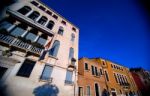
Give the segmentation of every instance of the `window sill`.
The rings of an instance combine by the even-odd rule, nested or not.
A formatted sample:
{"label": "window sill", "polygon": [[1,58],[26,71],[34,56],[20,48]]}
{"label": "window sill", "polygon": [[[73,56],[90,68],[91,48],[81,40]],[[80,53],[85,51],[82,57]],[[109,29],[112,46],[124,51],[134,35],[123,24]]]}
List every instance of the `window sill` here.
{"label": "window sill", "polygon": [[58,58],[54,56],[50,55],[48,56],[54,59],[58,60]]}
{"label": "window sill", "polygon": [[65,80],[65,85],[69,85],[73,86],[74,84],[74,82]]}
{"label": "window sill", "polygon": [[50,78],[46,79],[48,80],[40,78],[39,81],[42,82],[47,82],[52,83],[53,79],[52,77]]}

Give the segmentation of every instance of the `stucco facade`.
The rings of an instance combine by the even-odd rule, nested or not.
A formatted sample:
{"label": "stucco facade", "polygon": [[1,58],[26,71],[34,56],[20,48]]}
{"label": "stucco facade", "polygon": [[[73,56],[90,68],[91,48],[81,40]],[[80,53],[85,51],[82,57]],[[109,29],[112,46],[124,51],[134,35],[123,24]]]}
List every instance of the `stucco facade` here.
{"label": "stucco facade", "polygon": [[[76,74],[78,65],[78,47],[79,29],[60,15],[50,8],[41,2],[36,0],[18,0],[3,10],[3,15],[1,16],[0,29],[4,29],[0,33],[0,67],[3,72],[1,78],[1,86],[5,88],[8,96],[41,96],[41,94],[48,94],[56,96],[73,96],[76,94],[77,86],[76,82],[77,78],[75,74]],[[22,32],[22,34],[16,36],[17,32]],[[30,39],[30,42],[23,39]],[[33,44],[36,42],[40,43],[40,47],[39,44]],[[27,68],[26,72],[23,67]],[[27,63],[30,67],[29,69],[26,63]],[[52,71],[48,71],[47,69],[48,68]],[[27,28],[21,28],[25,26]],[[60,31],[60,27],[63,28]],[[71,48],[74,51],[70,51]],[[31,67],[29,64],[33,64]],[[8,32],[8,34],[5,33]],[[43,53],[46,52],[46,54]],[[46,76],[49,75],[49,77]]]}

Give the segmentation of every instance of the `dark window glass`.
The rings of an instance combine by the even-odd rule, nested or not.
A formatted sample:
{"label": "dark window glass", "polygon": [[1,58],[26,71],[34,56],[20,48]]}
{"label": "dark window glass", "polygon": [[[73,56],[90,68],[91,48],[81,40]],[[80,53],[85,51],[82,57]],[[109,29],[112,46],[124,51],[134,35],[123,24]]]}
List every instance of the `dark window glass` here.
{"label": "dark window glass", "polygon": [[95,75],[94,66],[91,66],[92,71],[92,75]]}
{"label": "dark window glass", "polygon": [[79,87],[78,90],[78,94],[79,92],[78,96],[84,96],[83,91],[83,87]]}
{"label": "dark window glass", "polygon": [[62,22],[60,22],[64,25],[66,25],[66,22],[62,20]]}
{"label": "dark window glass", "polygon": [[60,42],[56,40],[53,44],[52,48],[49,50],[49,55],[56,57],[59,49],[60,43]]}
{"label": "dark window glass", "polygon": [[25,61],[22,65],[17,74],[17,76],[29,77],[32,71],[35,64],[35,62],[30,60],[25,60]]}
{"label": "dark window glass", "polygon": [[107,72],[105,70],[105,76],[107,81],[109,81],[109,78]]}
{"label": "dark window glass", "polygon": [[46,10],[46,8],[42,6],[39,6],[39,10],[40,9],[44,11]]}
{"label": "dark window glass", "polygon": [[89,64],[85,63],[85,70],[88,70],[88,65]]}
{"label": "dark window glass", "polygon": [[31,12],[31,8],[28,6],[24,6],[24,7],[18,10],[18,12],[24,15],[26,15],[30,10]]}
{"label": "dark window glass", "polygon": [[47,21],[48,20],[47,17],[43,16],[39,19],[38,23],[41,23],[39,24],[44,25]]}
{"label": "dark window glass", "polygon": [[102,69],[100,69],[100,75],[103,75]]}
{"label": "dark window glass", "polygon": [[117,83],[118,83],[118,81],[115,73],[114,72],[114,76]]}
{"label": "dark window glass", "polygon": [[95,72],[96,76],[100,75],[98,73],[97,67],[95,67]]}
{"label": "dark window glass", "polygon": [[64,30],[63,27],[60,26],[59,31],[58,29],[58,34],[63,35]]}
{"label": "dark window glass", "polygon": [[39,16],[40,14],[37,12],[35,11],[28,16],[28,17],[33,20],[36,20]]}
{"label": "dark window glass", "polygon": [[7,68],[3,67],[0,66],[0,79],[1,79],[7,70]]}
{"label": "dark window glass", "polygon": [[97,83],[95,85],[95,93],[96,95],[94,96],[99,96],[100,95],[99,92],[99,87]]}
{"label": "dark window glass", "polygon": [[35,1],[31,1],[32,4],[36,6],[40,5]]}
{"label": "dark window glass", "polygon": [[45,65],[44,69],[41,76],[41,79],[45,80],[49,80],[50,79],[53,67],[49,66],[50,65]]}
{"label": "dark window glass", "polygon": [[46,12],[47,14],[52,15],[52,11],[51,13],[48,9]]}
{"label": "dark window glass", "polygon": [[53,16],[57,21],[58,17],[59,16],[54,15]]}
{"label": "dark window glass", "polygon": [[48,26],[47,24],[47,29],[48,27],[51,31],[54,25],[54,22],[53,21],[49,21]]}
{"label": "dark window glass", "polygon": [[73,27],[72,30],[76,32],[76,28]]}

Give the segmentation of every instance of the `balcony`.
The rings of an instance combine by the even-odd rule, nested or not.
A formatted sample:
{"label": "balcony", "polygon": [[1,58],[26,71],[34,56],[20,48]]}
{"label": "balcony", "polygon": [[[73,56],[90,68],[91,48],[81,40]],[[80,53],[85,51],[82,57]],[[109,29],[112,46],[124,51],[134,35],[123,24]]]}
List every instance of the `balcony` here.
{"label": "balcony", "polygon": [[76,69],[76,68],[75,64],[76,60],[77,59],[73,58],[69,61],[71,61],[68,65],[68,69],[72,70]]}
{"label": "balcony", "polygon": [[35,54],[39,56],[40,56],[41,52],[42,52],[43,48],[42,48],[35,46],[31,43],[30,44],[26,42],[23,40],[20,39],[22,38],[12,37],[14,36],[4,34],[0,32],[0,42],[8,45],[9,46],[15,47],[23,50],[27,52],[30,52]]}
{"label": "balcony", "polygon": [[12,16],[16,18],[21,20],[22,21],[23,21],[28,24],[29,24],[34,27],[43,32],[44,32],[50,36],[53,36],[54,34],[55,33],[51,31],[51,30],[44,26],[29,18],[24,15],[23,15],[16,11],[10,10],[12,9],[7,9],[7,13],[8,13]]}

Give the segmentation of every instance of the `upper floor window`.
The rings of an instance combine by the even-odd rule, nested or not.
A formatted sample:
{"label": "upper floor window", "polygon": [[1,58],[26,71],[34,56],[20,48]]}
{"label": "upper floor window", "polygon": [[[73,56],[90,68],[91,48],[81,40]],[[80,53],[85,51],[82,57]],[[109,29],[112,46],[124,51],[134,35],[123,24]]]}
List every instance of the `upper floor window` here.
{"label": "upper floor window", "polygon": [[47,17],[43,16],[39,19],[38,23],[41,23],[39,24],[44,25],[47,21],[48,20]]}
{"label": "upper floor window", "polygon": [[48,10],[45,12],[50,15],[52,15],[52,12]]}
{"label": "upper floor window", "polygon": [[58,32],[58,34],[63,35],[64,29],[62,26],[60,26]]}
{"label": "upper floor window", "polygon": [[36,6],[40,5],[35,1],[31,1],[32,4]]}
{"label": "upper floor window", "polygon": [[58,18],[59,17],[54,14],[53,16],[57,21]]}
{"label": "upper floor window", "polygon": [[93,64],[91,67],[92,71],[92,75],[95,75],[95,70]]}
{"label": "upper floor window", "polygon": [[65,82],[67,84],[72,84],[73,83],[72,80],[73,72],[68,70],[67,70]]}
{"label": "upper floor window", "polygon": [[55,23],[53,21],[49,21],[49,24],[48,22],[47,29],[48,27],[51,31],[52,29],[53,28]]}
{"label": "upper floor window", "polygon": [[74,56],[74,49],[72,48],[70,48],[69,55],[69,59],[72,59]]}
{"label": "upper floor window", "polygon": [[52,47],[49,51],[49,55],[56,57],[60,46],[60,42],[57,40],[55,40]]}
{"label": "upper floor window", "polygon": [[109,79],[107,71],[104,71],[105,73],[106,80],[109,81]]}
{"label": "upper floor window", "polygon": [[35,21],[40,15],[40,13],[36,11],[35,11],[31,13],[28,17],[33,20]]}
{"label": "upper floor window", "polygon": [[105,65],[105,61],[102,61],[102,64]]}
{"label": "upper floor window", "polygon": [[72,27],[72,30],[76,32],[76,28]]}
{"label": "upper floor window", "polygon": [[25,15],[32,10],[29,6],[24,6],[24,7],[18,10],[18,12],[24,15]]}
{"label": "upper floor window", "polygon": [[100,75],[103,75],[103,72],[101,68],[100,71]]}
{"label": "upper floor window", "polygon": [[42,73],[41,78],[43,80],[49,80],[51,76],[53,67],[52,67],[49,65],[45,65],[44,69]]}
{"label": "upper floor window", "polygon": [[66,22],[62,20],[61,23],[64,25],[66,25]]}
{"label": "upper floor window", "polygon": [[115,78],[117,84],[118,82],[118,80],[116,74],[114,72],[114,76]]}
{"label": "upper floor window", "polygon": [[85,63],[85,70],[88,70],[88,65],[89,64]]}
{"label": "upper floor window", "polygon": [[98,72],[97,67],[95,67],[95,75],[98,76],[99,75]]}
{"label": "upper floor window", "polygon": [[17,75],[18,76],[29,77],[32,71],[35,64],[35,62],[30,60],[25,60],[18,72]]}
{"label": "upper floor window", "polygon": [[78,87],[78,96],[84,96],[83,87]]}
{"label": "upper floor window", "polygon": [[46,34],[42,34],[37,41],[39,44],[44,45],[45,45],[46,42],[48,37]]}
{"label": "upper floor window", "polygon": [[40,5],[39,8],[40,9],[44,11],[46,10],[46,8]]}
{"label": "upper floor window", "polygon": [[75,34],[72,33],[71,36],[71,41],[73,42],[75,39]]}

